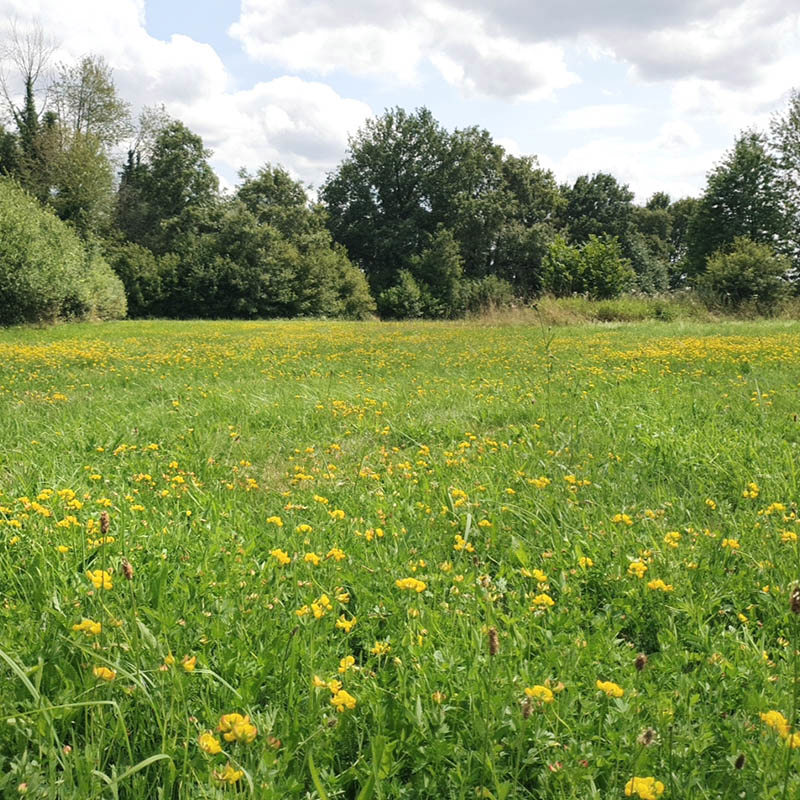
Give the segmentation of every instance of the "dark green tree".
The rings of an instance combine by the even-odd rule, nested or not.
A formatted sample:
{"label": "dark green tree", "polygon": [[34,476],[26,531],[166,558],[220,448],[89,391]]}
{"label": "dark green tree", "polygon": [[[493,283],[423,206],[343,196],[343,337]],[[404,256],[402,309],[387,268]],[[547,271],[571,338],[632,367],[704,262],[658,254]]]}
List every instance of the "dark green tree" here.
{"label": "dark green tree", "polygon": [[283,167],[266,164],[253,175],[243,169],[238,173],[242,182],[237,189],[236,195],[254,215],[261,224],[267,224],[274,227],[290,240],[318,229],[324,226],[324,219],[321,213],[314,213],[309,206],[308,196],[302,184],[294,179]]}
{"label": "dark green tree", "polygon": [[708,257],[731,244],[736,237],[746,237],[755,242],[770,244],[786,239],[788,224],[776,160],[767,150],[765,137],[760,133],[752,130],[742,133],[720,163],[709,172],[705,190],[695,209],[688,226],[686,265],[689,276],[699,275],[705,270]]}
{"label": "dark green tree", "polygon": [[787,220],[786,240],[780,247],[793,261],[793,279],[795,283],[800,275],[800,91],[793,89],[786,109],[783,113],[773,117],[770,128],[769,144],[778,164],[778,179],[783,200],[784,213]]}
{"label": "dark green tree", "polygon": [[619,183],[615,177],[609,173],[599,172],[591,176],[585,175],[579,176],[572,186],[565,190],[566,200],[562,216],[562,223],[571,241],[577,244],[583,244],[592,235],[600,236],[604,234],[617,237],[622,243],[629,237],[634,210],[633,201],[634,195],[627,185]]}
{"label": "dark green tree", "polygon": [[212,207],[217,200],[218,180],[207,160],[211,153],[203,145],[202,139],[179,121],[170,121],[156,135],[147,161],[142,160],[136,153],[131,152],[121,174],[116,213],[116,225],[130,241],[147,247],[158,255],[174,249],[175,242],[191,231],[196,224],[197,214]]}
{"label": "dark green tree", "polygon": [[421,252],[440,219],[433,204],[440,199],[444,179],[443,170],[447,149],[448,135],[427,109],[422,108],[411,114],[400,108],[394,108],[367,122],[350,141],[345,159],[323,184],[320,195],[329,212],[329,226],[335,240],[343,244],[351,257],[365,272],[374,292],[380,292],[392,285],[399,270],[408,268],[412,256]]}

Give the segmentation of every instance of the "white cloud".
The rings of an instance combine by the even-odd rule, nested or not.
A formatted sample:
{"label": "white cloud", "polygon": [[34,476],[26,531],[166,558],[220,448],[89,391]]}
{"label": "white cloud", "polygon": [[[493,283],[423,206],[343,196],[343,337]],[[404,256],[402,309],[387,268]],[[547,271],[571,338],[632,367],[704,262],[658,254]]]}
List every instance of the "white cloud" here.
{"label": "white cloud", "polygon": [[483,14],[458,8],[453,3],[424,0],[410,0],[406,4],[344,2],[333,5],[306,0],[300,3],[283,0],[243,0],[240,20],[231,27],[230,34],[241,41],[246,52],[255,59],[318,75],[327,75],[337,70],[343,70],[355,75],[388,77],[405,84],[419,82],[422,65],[431,63],[446,81],[466,94],[516,99],[540,99],[579,80],[566,68],[562,46],[548,42],[530,42],[512,35],[489,32]]}
{"label": "white cloud", "polygon": [[332,169],[345,153],[348,132],[354,132],[372,112],[364,102],[342,97],[328,85],[287,76],[259,83],[247,90],[234,90],[232,77],[212,45],[174,34],[167,42],[150,36],[144,27],[144,0],[70,0],[69,13],[65,13],[63,0],[38,0],[34,3],[9,0],[12,4],[8,18],[16,18],[20,30],[38,20],[45,31],[55,33],[61,41],[55,60],[70,62],[89,52],[104,56],[112,68],[119,95],[132,103],[135,111],[145,105],[164,104],[168,112],[199,133],[214,152],[212,163],[224,174],[232,176],[241,165],[254,169],[266,162],[281,163],[305,182],[318,182],[325,171]]}
{"label": "white cloud", "polygon": [[571,149],[560,158],[546,161],[547,167],[553,170],[560,180],[574,181],[579,175],[610,171],[621,183],[627,183],[635,194],[637,202],[645,202],[655,191],[665,191],[674,197],[698,194],[698,189],[704,185],[704,177],[710,167],[722,154],[721,149],[703,146],[697,137],[693,137],[690,127],[672,122],[664,124],[653,138],[632,141],[621,137],[609,137],[593,140]]}
{"label": "white cloud", "polygon": [[641,115],[641,110],[630,104],[598,104],[585,106],[567,111],[554,122],[553,127],[557,130],[572,131],[626,127],[636,121]]}

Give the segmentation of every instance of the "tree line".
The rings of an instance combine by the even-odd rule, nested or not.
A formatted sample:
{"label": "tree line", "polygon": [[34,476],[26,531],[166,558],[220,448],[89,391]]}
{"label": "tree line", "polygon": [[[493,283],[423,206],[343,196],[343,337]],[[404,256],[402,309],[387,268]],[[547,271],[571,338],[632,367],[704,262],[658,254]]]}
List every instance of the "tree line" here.
{"label": "tree line", "polygon": [[711,304],[733,307],[748,303],[767,313],[798,286],[800,251],[800,93],[793,91],[786,109],[775,116],[768,132],[746,130],[709,174],[701,197],[672,198],[660,191],[638,206],[629,187],[601,171],[561,184],[531,156],[511,156],[479,126],[447,131],[427,109],[388,109],[352,135],[344,158],[323,182],[316,201],[283,167],[266,164],[252,174],[242,169],[234,192],[222,193],[201,138],[159,107],[146,108],[134,122],[128,104],[117,95],[111,70],[102,58],[91,56],[47,70],[50,48],[40,31],[22,34],[12,30],[3,54],[15,73],[0,75],[7,120],[0,135],[0,323],[89,316],[268,318],[302,316],[412,318],[451,318],[547,293],[609,298],[630,290],[649,294],[694,288]]}

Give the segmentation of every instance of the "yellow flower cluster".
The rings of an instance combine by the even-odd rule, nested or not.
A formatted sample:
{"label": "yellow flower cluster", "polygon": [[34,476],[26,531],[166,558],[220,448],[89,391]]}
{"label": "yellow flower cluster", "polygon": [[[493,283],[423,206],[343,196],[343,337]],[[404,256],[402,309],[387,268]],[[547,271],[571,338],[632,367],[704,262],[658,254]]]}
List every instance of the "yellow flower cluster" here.
{"label": "yellow flower cluster", "polygon": [[625,797],[637,796],[642,800],[656,800],[663,794],[665,787],[663,783],[652,777],[633,777],[625,786]]}
{"label": "yellow flower cluster", "polygon": [[82,632],[89,636],[96,636],[100,634],[102,629],[102,624],[94,621],[90,619],[84,618],[81,622],[72,626],[72,630],[78,632]]}
{"label": "yellow flower cluster", "polygon": [[395,584],[399,589],[416,591],[418,593],[425,591],[427,587],[427,583],[409,576],[408,578],[400,579],[396,580]]}
{"label": "yellow flower cluster", "polygon": [[535,700],[548,704],[554,702],[554,694],[552,690],[546,686],[542,685],[535,685],[532,687],[526,687],[524,691],[526,696]]}
{"label": "yellow flower cluster", "polygon": [[97,569],[98,570],[87,571],[86,574],[87,578],[91,581],[95,589],[101,589],[110,590],[113,586],[111,574],[105,570]]}
{"label": "yellow flower cluster", "polygon": [[217,730],[222,734],[225,741],[232,742],[238,742],[248,744],[254,740],[257,734],[257,728],[252,724],[248,715],[242,715],[238,713],[229,713],[221,716]]}
{"label": "yellow flower cluster", "polygon": [[621,698],[624,694],[624,689],[614,682],[597,680],[596,683],[596,688],[604,693],[608,696],[614,698]]}
{"label": "yellow flower cluster", "polygon": [[291,563],[291,559],[286,551],[279,548],[277,548],[270,551],[270,555],[278,561],[279,565],[284,566]]}

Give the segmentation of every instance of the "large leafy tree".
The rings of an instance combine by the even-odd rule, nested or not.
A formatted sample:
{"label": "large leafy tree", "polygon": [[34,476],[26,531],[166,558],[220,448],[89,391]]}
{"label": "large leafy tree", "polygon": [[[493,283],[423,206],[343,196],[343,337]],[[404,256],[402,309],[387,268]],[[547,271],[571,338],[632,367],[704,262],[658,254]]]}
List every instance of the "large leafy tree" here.
{"label": "large leafy tree", "polygon": [[92,137],[107,151],[132,133],[129,104],[121,100],[117,95],[111,69],[101,56],[87,55],[73,65],[59,64],[58,76],[50,88],[50,95],[62,126],[73,137]]}
{"label": "large leafy tree", "polygon": [[410,114],[399,107],[367,122],[350,141],[346,157],[336,170],[330,174],[321,189],[320,195],[329,212],[329,226],[335,239],[345,245],[352,259],[363,268],[374,291],[379,292],[392,285],[399,270],[408,268],[412,256],[422,250],[439,222],[434,204],[441,192],[442,171],[446,156],[448,136],[428,109],[422,108]]}
{"label": "large leafy tree", "polygon": [[689,276],[697,276],[705,270],[708,258],[715,252],[732,244],[737,237],[746,237],[754,242],[768,244],[774,247],[786,238],[788,224],[776,160],[768,151],[764,134],[751,130],[742,133],[720,163],[709,172],[705,190],[688,224],[686,265]]}
{"label": "large leafy tree", "polygon": [[565,190],[566,202],[563,212],[562,220],[570,239],[576,244],[583,244],[592,235],[600,236],[604,234],[616,236],[623,244],[630,234],[634,206],[633,202],[634,194],[626,184],[620,184],[614,176],[608,173],[600,172],[590,175],[579,176],[571,187]]}
{"label": "large leafy tree", "polygon": [[252,213],[261,224],[267,224],[276,228],[285,236],[291,239],[321,228],[324,222],[321,210],[312,210],[309,206],[308,196],[302,184],[294,179],[283,167],[266,164],[253,175],[243,168],[238,174],[242,182],[237,189],[236,195]]}
{"label": "large leafy tree", "polygon": [[211,152],[204,147],[201,137],[191,131],[181,122],[173,120],[163,125],[156,135],[145,160],[132,150],[122,171],[118,196],[116,223],[121,232],[131,241],[149,248],[158,255],[174,249],[175,241],[197,226],[197,215],[215,205],[218,189],[218,180],[208,161]]}
{"label": "large leafy tree", "polygon": [[770,144],[778,165],[778,179],[783,200],[783,206],[787,221],[787,234],[785,244],[781,249],[793,259],[795,275],[800,272],[800,91],[793,89],[786,109],[783,113],[774,117],[770,127]]}
{"label": "large leafy tree", "polygon": [[[552,174],[539,168],[534,158],[509,158],[488,132],[476,127],[446,132],[424,107],[411,114],[398,107],[369,122],[351,139],[347,156],[322,186],[321,197],[329,210],[329,226],[335,238],[346,246],[352,258],[364,269],[375,292],[380,293],[398,282],[404,269],[420,280],[419,267],[412,269],[412,260],[422,255],[440,227],[450,231],[458,247],[466,279],[501,273],[526,291],[537,282],[532,276],[541,265],[543,230],[527,236],[526,229],[553,221],[562,199]],[[527,263],[517,268],[508,259],[521,253]]]}

